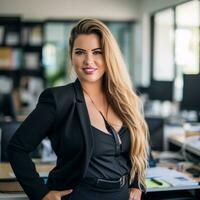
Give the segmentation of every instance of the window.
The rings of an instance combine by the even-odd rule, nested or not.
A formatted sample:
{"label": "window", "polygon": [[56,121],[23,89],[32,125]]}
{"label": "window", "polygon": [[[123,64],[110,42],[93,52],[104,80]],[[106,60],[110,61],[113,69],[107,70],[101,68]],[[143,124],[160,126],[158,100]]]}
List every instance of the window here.
{"label": "window", "polygon": [[177,67],[180,67],[182,72],[185,74],[198,74],[199,72],[199,45],[200,37],[199,33],[200,19],[200,2],[198,1],[193,1],[177,6],[176,9],[176,23],[177,27],[176,29],[175,50],[175,60]]}
{"label": "window", "polygon": [[174,23],[173,12],[172,8],[167,10],[163,11],[156,14],[154,20],[154,54],[153,77],[154,80],[163,81],[172,81],[174,77],[174,73],[173,52],[173,42],[174,34],[173,29]]}
{"label": "window", "polygon": [[[160,91],[164,90],[163,84],[171,82],[173,86],[173,100],[180,101],[182,100],[182,95],[184,83],[183,78],[183,74],[195,74],[200,75],[200,0],[192,0],[175,6],[174,7],[163,10],[156,13],[152,16],[152,61],[151,67],[152,71],[151,76],[151,85],[155,85]],[[156,96],[159,100],[162,97]]]}

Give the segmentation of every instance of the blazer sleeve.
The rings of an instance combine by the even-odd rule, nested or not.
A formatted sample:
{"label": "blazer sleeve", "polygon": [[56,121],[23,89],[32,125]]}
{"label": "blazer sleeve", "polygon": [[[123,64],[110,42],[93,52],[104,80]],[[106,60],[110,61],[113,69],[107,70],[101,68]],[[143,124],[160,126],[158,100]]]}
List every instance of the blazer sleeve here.
{"label": "blazer sleeve", "polygon": [[35,200],[39,200],[43,198],[49,191],[48,187],[45,184],[43,180],[39,176],[37,172],[34,164],[31,159],[29,155],[37,146],[48,134],[53,127],[55,123],[56,119],[56,105],[51,89],[47,89],[40,95],[38,103],[36,107],[17,130],[11,139],[8,145],[7,150],[8,156],[13,170],[15,174],[17,179],[21,185],[25,193],[28,195],[29,199]]}

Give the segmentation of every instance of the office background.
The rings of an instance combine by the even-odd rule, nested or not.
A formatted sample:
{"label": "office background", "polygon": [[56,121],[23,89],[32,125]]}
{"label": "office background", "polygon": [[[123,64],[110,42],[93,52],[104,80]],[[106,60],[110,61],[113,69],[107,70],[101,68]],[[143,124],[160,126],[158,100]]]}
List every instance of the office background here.
{"label": "office background", "polygon": [[[94,17],[103,20],[109,27],[118,41],[135,87],[143,102],[145,114],[146,118],[153,116],[160,118],[173,118],[179,122],[186,121],[198,122],[200,117],[199,113],[200,107],[200,96],[198,92],[200,88],[200,77],[199,73],[200,63],[200,0],[185,1],[177,0],[166,1],[154,0],[129,0],[90,1],[86,0],[78,1],[69,1],[59,0],[58,2],[47,0],[42,2],[19,0],[13,2],[9,0],[0,0],[0,6],[0,108],[0,117],[4,120],[14,119],[21,122],[28,115],[35,106],[38,96],[44,88],[64,84],[70,81],[68,57],[67,57],[69,33],[72,27],[80,18],[87,17]],[[152,129],[156,128],[151,119],[147,120]],[[161,124],[161,122],[155,122]]]}
{"label": "office background", "polygon": [[[113,33],[119,43],[136,90],[140,96],[143,104],[145,117],[149,126],[152,149],[158,151],[172,150],[176,153],[182,151],[185,159],[199,165],[200,147],[199,137],[200,133],[200,54],[200,0],[103,0],[99,1],[81,0],[74,1],[70,0],[34,0],[0,0],[0,98],[1,162],[7,161],[7,156],[5,151],[7,142],[16,129],[28,114],[34,109],[39,95],[44,88],[65,84],[71,81],[68,70],[69,66],[67,54],[69,33],[74,24],[80,19],[86,17],[92,17],[97,18],[105,22]],[[32,153],[32,158],[55,159],[52,151],[49,147],[49,141],[45,139],[36,151]],[[178,136],[193,135],[197,143],[191,143],[194,149],[187,147],[181,138],[173,138],[174,133],[178,133]],[[188,148],[192,155],[185,155]]]}
{"label": "office background", "polygon": [[[27,107],[27,113],[35,106],[34,102],[37,98],[43,87],[62,84],[68,81],[68,59],[66,56],[68,48],[67,40],[69,36],[69,32],[71,28],[78,19],[85,17],[95,17],[105,21],[118,40],[134,84],[140,93],[146,92],[148,96],[151,100],[172,101],[181,102],[183,96],[184,84],[183,86],[184,74],[199,74],[199,29],[200,23],[199,4],[198,0],[191,1],[177,0],[164,1],[156,0],[127,0],[91,1],[87,0],[77,1],[69,1],[59,0],[58,2],[52,1],[28,1],[18,0],[14,2],[10,0],[0,0],[0,17],[1,15],[0,38],[1,47],[0,68],[1,72],[0,83],[3,85],[1,93],[7,93],[9,90],[13,92],[16,107],[19,112],[23,112],[20,104]],[[191,104],[190,100],[185,98],[184,107],[187,109]],[[197,107],[200,98],[195,96]],[[200,89],[196,86],[197,79],[194,84],[194,90]],[[36,79],[40,74],[44,81]],[[176,112],[175,108],[171,108],[172,112]]]}

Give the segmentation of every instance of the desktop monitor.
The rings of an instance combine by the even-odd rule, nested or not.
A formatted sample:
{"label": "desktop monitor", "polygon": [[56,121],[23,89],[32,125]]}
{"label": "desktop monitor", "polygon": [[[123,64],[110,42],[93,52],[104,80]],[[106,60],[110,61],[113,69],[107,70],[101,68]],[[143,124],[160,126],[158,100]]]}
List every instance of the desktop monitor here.
{"label": "desktop monitor", "polygon": [[193,110],[200,111],[200,76],[199,74],[197,75],[184,75],[183,78],[183,97],[181,103],[181,109],[184,110]]}
{"label": "desktop monitor", "polygon": [[148,126],[150,138],[150,146],[152,150],[161,151],[163,150],[163,138],[164,132],[163,134],[164,130],[164,120],[163,118],[155,117],[145,117],[145,120]]}
{"label": "desktop monitor", "polygon": [[151,85],[149,87],[149,97],[151,100],[155,100],[166,101],[164,100],[172,101],[173,99],[173,82],[171,81],[151,81]]}

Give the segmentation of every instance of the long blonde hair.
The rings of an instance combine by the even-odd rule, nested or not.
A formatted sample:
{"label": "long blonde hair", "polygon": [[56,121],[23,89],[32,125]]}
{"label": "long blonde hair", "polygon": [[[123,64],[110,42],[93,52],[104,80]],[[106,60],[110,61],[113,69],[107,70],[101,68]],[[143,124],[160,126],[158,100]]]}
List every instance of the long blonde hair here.
{"label": "long blonde hair", "polygon": [[78,24],[72,29],[70,38],[69,42],[69,46],[70,56],[72,56],[72,51],[74,44],[75,39],[81,34],[89,34],[94,33],[98,35],[101,39],[102,51],[103,49],[106,65],[106,72],[104,75],[104,85],[106,94],[109,102],[113,108],[121,118],[124,124],[129,128],[130,132],[131,141],[130,158],[131,164],[130,179],[130,183],[135,180],[138,180],[139,186],[146,188],[145,183],[145,173],[147,165],[148,134],[148,130],[143,116],[141,113],[141,105],[138,97],[134,91],[132,87],[132,83],[118,45],[115,39],[110,31],[105,24],[98,20],[94,19],[87,18],[78,22]]}

